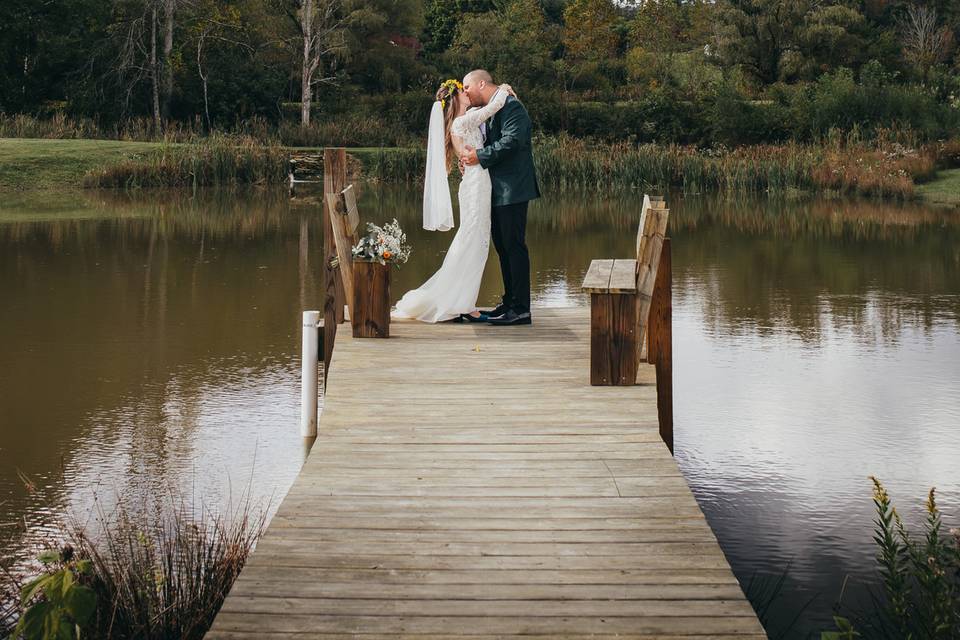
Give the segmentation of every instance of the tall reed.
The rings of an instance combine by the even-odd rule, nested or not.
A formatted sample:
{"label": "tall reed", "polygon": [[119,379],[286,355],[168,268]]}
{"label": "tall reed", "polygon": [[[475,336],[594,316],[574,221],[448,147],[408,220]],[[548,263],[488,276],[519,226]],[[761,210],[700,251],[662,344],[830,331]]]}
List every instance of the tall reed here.
{"label": "tall reed", "polygon": [[907,198],[913,195],[914,181],[929,177],[935,168],[935,154],[904,147],[896,143],[878,147],[856,144],[808,145],[793,143],[732,148],[702,149],[692,146],[618,143],[599,145],[565,136],[539,138],[535,146],[535,158],[541,183],[550,186],[572,186],[594,188],[624,187],[642,189],[679,188],[686,192],[780,192],[793,189],[831,191],[886,197]]}
{"label": "tall reed", "polygon": [[[64,551],[57,554],[62,560],[81,559],[90,567],[79,580],[95,593],[96,607],[92,620],[82,630],[82,636],[108,640],[166,640],[171,638],[200,640],[210,627],[220,607],[265,527],[265,512],[253,510],[248,498],[235,511],[226,515],[214,514],[204,508],[194,509],[178,498],[171,498],[169,505],[148,501],[133,510],[122,505],[110,516],[100,515],[97,531],[78,523],[66,526],[59,536],[65,541]],[[12,628],[15,616],[10,612],[0,624]],[[27,607],[43,602],[44,596],[40,593]],[[51,566],[46,571],[60,570],[63,566]]]}
{"label": "tall reed", "polygon": [[425,174],[425,151],[418,148],[380,148],[374,149],[351,150],[349,154],[356,157],[360,161],[362,168],[362,177],[367,180],[382,182],[391,182],[410,183],[421,182]]}
{"label": "tall reed", "polygon": [[89,172],[84,179],[85,186],[115,188],[218,186],[244,184],[280,184],[287,180],[289,151],[274,143],[261,143],[251,138],[218,134],[186,144],[166,142],[155,151],[129,156],[120,161]]}

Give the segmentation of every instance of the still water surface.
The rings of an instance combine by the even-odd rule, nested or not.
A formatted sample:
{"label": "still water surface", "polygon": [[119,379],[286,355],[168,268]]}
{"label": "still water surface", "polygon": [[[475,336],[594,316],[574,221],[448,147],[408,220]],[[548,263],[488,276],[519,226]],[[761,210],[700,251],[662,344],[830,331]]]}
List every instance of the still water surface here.
{"label": "still water surface", "polygon": [[[845,575],[852,576],[845,599],[856,598],[873,578],[869,474],[881,476],[909,520],[917,522],[927,488],[936,486],[952,527],[960,518],[960,215],[914,206],[838,201],[724,199],[671,197],[674,262],[675,413],[677,458],[736,573],[755,600],[787,569],[787,582],[770,612],[769,634],[801,638],[826,626]],[[309,201],[291,204],[283,193],[166,193],[125,196],[110,193],[2,200],[0,209],[0,500],[0,558],[18,559],[64,511],[88,518],[95,504],[177,491],[217,510],[246,492],[276,507],[307,453],[298,435],[299,312],[319,306],[318,249],[321,243],[318,213]],[[629,257],[634,241],[638,196],[628,193],[612,197],[570,193],[536,202],[528,225],[536,305],[587,305],[577,287],[592,257]],[[437,267],[451,236],[421,231],[417,190],[365,186],[359,203],[364,220],[382,222],[398,216],[416,249],[412,261],[394,274],[393,297],[422,282]],[[494,303],[499,289],[495,258],[488,263],[480,302]]]}

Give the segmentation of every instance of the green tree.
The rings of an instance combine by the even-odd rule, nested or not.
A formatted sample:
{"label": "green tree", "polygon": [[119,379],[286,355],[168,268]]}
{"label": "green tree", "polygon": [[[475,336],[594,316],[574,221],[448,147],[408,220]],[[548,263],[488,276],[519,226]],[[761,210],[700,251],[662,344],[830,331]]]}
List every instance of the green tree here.
{"label": "green tree", "polygon": [[619,16],[611,0],[573,0],[565,9],[563,15],[564,23],[563,40],[566,60],[589,60],[593,61],[610,59],[616,55],[619,45],[619,35],[615,29]]}
{"label": "green tree", "polygon": [[619,53],[623,43],[622,30],[618,28],[623,19],[611,0],[572,0],[563,11],[563,59],[555,65],[563,80],[565,88],[569,89],[576,85],[595,88],[604,87],[618,75],[613,67],[622,64]]}
{"label": "green tree", "polygon": [[636,12],[630,24],[630,48],[627,55],[627,64],[631,77],[638,80],[655,81],[661,83],[667,82],[676,65],[678,54],[696,53],[696,58],[702,61],[704,47],[709,43],[711,36],[711,15],[714,10],[714,4],[705,0],[693,0],[681,3],[674,0],[652,0],[644,3]]}
{"label": "green tree", "polygon": [[0,6],[0,111],[27,112],[63,107],[70,111],[72,97],[85,90],[87,68],[110,20],[110,4],[88,0],[59,0],[47,2],[36,2],[32,0],[4,0]]}
{"label": "green tree", "polygon": [[359,85],[366,92],[397,91],[409,88],[419,75],[421,66],[417,60],[418,38],[424,27],[423,0],[344,0],[344,28],[347,46],[343,69],[349,82]]}
{"label": "green tree", "polygon": [[447,51],[453,44],[456,37],[458,26],[463,17],[467,15],[488,12],[494,8],[494,0],[426,0],[424,10],[424,28],[421,39],[425,52],[429,55],[438,55]]}
{"label": "green tree", "polygon": [[863,24],[863,17],[858,10],[837,1],[819,2],[815,0],[721,0],[718,10],[717,52],[725,65],[742,69],[747,75],[762,85],[802,79],[836,67],[856,67],[862,62],[861,56],[866,47],[857,29]]}
{"label": "green tree", "polygon": [[461,21],[453,50],[456,57],[453,63],[460,68],[487,68],[500,82],[509,82],[519,89],[548,84],[554,79],[552,60],[553,54],[560,42],[561,34],[559,25],[549,24],[538,0],[506,0],[500,8],[488,12],[464,17]]}
{"label": "green tree", "polygon": [[426,0],[424,17],[425,25],[421,40],[425,52],[434,55],[444,53],[451,45],[456,35],[458,21],[461,14],[458,0]]}

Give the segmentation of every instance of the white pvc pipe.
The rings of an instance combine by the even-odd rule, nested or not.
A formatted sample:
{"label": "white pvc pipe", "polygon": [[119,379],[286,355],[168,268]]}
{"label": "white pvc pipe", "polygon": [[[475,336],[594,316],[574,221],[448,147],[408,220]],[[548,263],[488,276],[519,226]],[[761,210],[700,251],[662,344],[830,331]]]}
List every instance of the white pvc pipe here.
{"label": "white pvc pipe", "polygon": [[303,311],[302,348],[302,378],[301,401],[301,436],[306,437],[316,437],[317,433],[318,401],[318,355],[319,333],[318,329],[320,312],[316,310]]}

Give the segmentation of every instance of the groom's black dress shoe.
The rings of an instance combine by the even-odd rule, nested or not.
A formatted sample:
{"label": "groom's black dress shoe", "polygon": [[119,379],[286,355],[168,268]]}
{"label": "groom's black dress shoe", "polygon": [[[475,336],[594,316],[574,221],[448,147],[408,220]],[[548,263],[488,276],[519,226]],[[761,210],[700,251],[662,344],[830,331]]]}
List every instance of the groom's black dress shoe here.
{"label": "groom's black dress shoe", "polygon": [[489,311],[480,311],[480,313],[490,319],[502,316],[504,314],[510,309],[503,304],[499,304],[496,308]]}
{"label": "groom's black dress shoe", "polygon": [[508,310],[502,316],[490,318],[489,324],[498,326],[521,325],[528,325],[532,323],[532,318],[530,313],[528,312],[518,314],[512,310]]}

